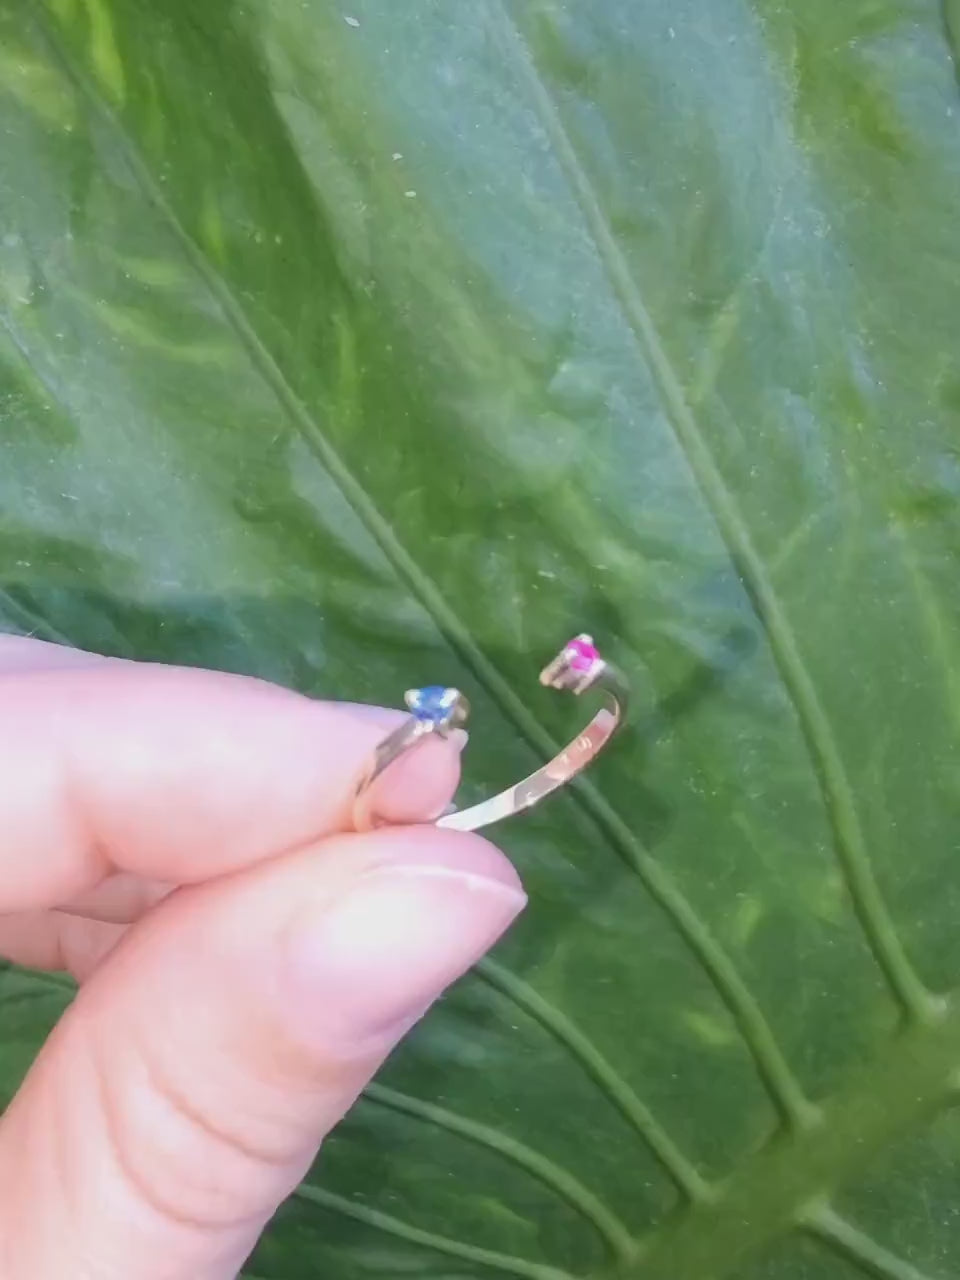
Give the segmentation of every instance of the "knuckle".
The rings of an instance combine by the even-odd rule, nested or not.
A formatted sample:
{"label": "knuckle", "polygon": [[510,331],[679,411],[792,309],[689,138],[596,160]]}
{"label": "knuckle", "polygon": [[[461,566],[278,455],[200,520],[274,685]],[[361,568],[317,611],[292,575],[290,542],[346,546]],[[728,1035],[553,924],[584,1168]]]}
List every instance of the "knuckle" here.
{"label": "knuckle", "polygon": [[288,1144],[264,1135],[252,1140],[238,1122],[228,1126],[210,1114],[210,1109],[194,1103],[188,1091],[177,1082],[173,1073],[148,1055],[134,1051],[121,1067],[112,1062],[109,1070],[99,1072],[105,1133],[120,1176],[143,1207],[168,1222],[194,1233],[210,1233],[240,1227],[268,1211],[286,1191],[293,1159]]}

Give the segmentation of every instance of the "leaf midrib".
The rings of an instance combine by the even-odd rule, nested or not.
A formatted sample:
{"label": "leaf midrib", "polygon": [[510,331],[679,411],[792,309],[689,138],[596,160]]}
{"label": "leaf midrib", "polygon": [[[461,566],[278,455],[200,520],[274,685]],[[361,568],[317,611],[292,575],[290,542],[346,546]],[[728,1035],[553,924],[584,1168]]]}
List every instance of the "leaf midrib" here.
{"label": "leaf midrib", "polygon": [[806,1213],[861,1169],[874,1155],[957,1101],[960,1090],[956,1067],[960,1057],[960,1004],[945,999],[927,1022],[910,1026],[891,1042],[884,1059],[865,1070],[853,1084],[824,1104],[820,1122],[804,1132],[781,1137],[747,1160],[708,1203],[689,1206],[657,1230],[637,1260],[616,1272],[617,1280],[645,1280],[668,1275],[673,1280],[717,1280],[728,1275],[792,1227],[803,1227]]}

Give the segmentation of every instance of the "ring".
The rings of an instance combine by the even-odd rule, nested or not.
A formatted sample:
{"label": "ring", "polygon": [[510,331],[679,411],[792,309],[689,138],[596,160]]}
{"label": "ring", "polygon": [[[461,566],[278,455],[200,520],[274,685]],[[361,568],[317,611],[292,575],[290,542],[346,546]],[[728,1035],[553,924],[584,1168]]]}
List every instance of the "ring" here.
{"label": "ring", "polygon": [[[467,831],[480,829],[530,808],[581,772],[599,753],[623,723],[626,714],[627,684],[621,672],[604,660],[590,636],[583,633],[571,639],[539,675],[541,685],[578,695],[593,689],[603,694],[603,705],[578,736],[553,759],[519,783],[465,810],[448,809],[434,824],[440,827]],[[377,825],[371,806],[372,785],[396,760],[434,734],[443,738],[467,722],[470,704],[459,690],[438,685],[406,691],[405,701],[411,715],[378,745],[355,790],[354,826],[360,832]]]}

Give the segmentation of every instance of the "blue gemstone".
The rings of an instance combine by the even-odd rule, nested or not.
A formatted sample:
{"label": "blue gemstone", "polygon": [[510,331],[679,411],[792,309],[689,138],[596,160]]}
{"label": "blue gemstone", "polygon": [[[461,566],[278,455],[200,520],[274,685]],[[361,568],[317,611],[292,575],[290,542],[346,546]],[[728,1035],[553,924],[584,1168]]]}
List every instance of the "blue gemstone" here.
{"label": "blue gemstone", "polygon": [[458,696],[456,690],[440,686],[428,686],[412,692],[409,702],[411,713],[418,719],[428,723],[441,724],[447,720]]}

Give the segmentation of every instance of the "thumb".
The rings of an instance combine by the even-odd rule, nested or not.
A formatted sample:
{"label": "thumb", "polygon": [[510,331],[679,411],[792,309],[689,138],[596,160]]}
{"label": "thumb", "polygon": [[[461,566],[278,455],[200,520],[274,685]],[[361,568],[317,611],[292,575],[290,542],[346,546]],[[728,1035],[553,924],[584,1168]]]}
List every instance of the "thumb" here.
{"label": "thumb", "polygon": [[0,1275],[10,1280],[228,1280],[236,1275],[274,1210],[306,1173],[325,1134],[341,1117],[387,1054],[441,992],[489,948],[525,904],[517,877],[502,855],[478,837],[428,828],[387,828],[366,835],[338,836],[313,847],[175,894],[136,926],[83,989],[44,1048],[21,1091],[0,1123]]}

